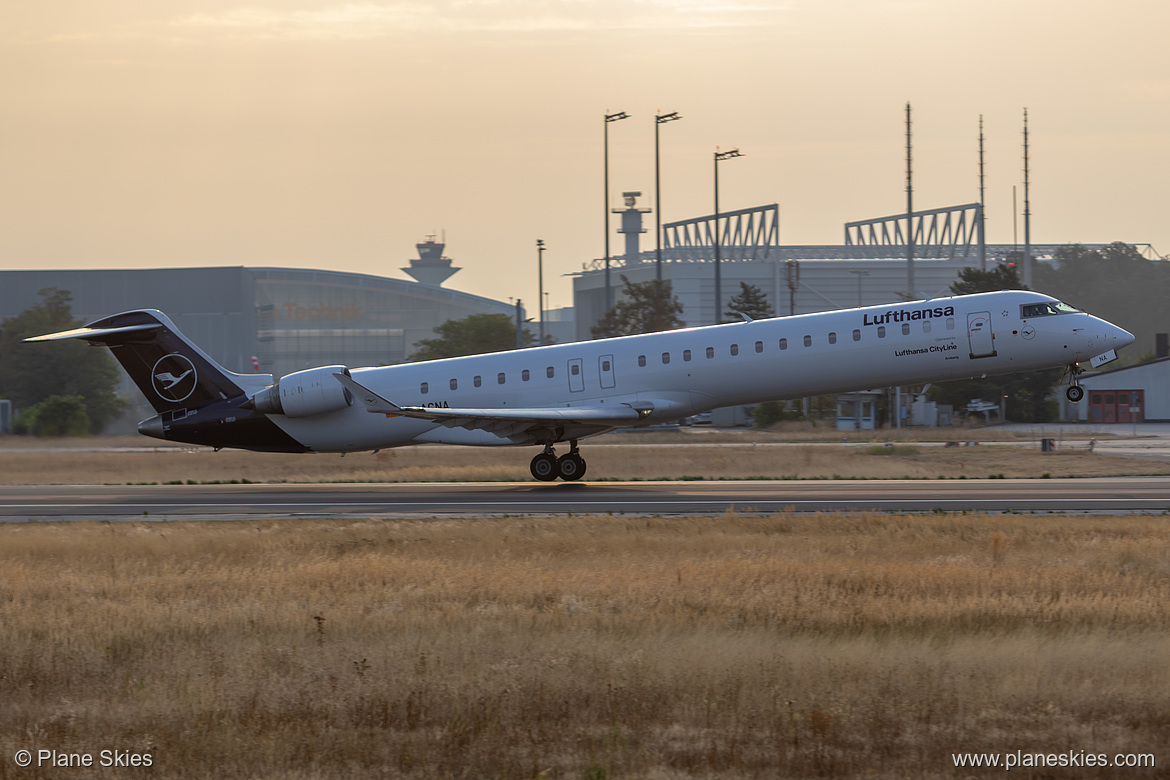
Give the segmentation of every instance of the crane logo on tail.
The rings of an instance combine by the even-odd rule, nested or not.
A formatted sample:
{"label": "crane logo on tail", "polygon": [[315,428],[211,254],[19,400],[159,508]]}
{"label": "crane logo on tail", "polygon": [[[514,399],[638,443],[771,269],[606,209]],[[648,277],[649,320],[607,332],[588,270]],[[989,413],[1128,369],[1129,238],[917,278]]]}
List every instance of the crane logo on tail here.
{"label": "crane logo on tail", "polygon": [[152,370],[152,384],[157,395],[164,400],[177,403],[185,400],[193,393],[198,381],[197,370],[189,359],[179,353],[173,353],[158,360]]}

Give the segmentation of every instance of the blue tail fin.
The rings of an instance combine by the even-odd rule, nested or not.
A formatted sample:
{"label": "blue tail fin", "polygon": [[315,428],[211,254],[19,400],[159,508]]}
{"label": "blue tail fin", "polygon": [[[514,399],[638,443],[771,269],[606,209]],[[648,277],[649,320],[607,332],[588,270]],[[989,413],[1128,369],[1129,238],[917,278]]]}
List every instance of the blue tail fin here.
{"label": "blue tail fin", "polygon": [[78,329],[27,339],[33,341],[76,339],[107,346],[156,411],[162,413],[180,408],[193,409],[245,395],[245,387],[253,388],[271,383],[271,376],[243,376],[227,371],[182,335],[166,315],[156,310],[137,310],[105,317]]}

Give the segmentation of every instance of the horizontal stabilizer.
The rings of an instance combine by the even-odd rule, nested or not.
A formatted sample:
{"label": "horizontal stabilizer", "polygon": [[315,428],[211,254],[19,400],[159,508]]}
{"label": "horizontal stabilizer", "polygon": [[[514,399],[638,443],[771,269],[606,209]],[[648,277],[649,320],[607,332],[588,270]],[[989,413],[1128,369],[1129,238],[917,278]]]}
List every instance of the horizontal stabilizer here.
{"label": "horizontal stabilizer", "polygon": [[103,328],[84,327],[25,339],[26,342],[42,342],[72,339],[91,340],[99,340],[112,336],[121,335],[133,332],[152,330],[163,327],[162,323],[155,322],[121,327]]}

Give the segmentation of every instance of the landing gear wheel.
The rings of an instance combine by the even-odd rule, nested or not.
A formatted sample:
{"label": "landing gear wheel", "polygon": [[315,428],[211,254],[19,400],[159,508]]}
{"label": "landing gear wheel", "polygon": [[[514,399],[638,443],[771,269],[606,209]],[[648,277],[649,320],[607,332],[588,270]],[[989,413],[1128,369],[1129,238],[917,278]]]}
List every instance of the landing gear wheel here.
{"label": "landing gear wheel", "polygon": [[1078,385],[1070,385],[1066,390],[1066,396],[1069,401],[1075,403],[1081,401],[1084,395],[1084,389]]}
{"label": "landing gear wheel", "polygon": [[570,453],[560,457],[557,461],[557,466],[560,478],[565,481],[573,481],[580,480],[584,475],[586,471],[586,462],[581,456],[575,453]]}
{"label": "landing gear wheel", "polygon": [[541,481],[555,481],[559,475],[558,461],[554,453],[548,452],[542,452],[534,457],[530,464],[530,471],[534,478]]}

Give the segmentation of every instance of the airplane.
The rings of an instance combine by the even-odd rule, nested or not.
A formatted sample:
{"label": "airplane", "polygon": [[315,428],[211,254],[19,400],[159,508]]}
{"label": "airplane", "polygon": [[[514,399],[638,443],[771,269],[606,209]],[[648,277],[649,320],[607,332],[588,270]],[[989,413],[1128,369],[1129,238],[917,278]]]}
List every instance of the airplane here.
{"label": "airplane", "polygon": [[[1066,396],[1075,403],[1084,395],[1077,378],[1084,360],[1096,366],[1116,358],[1116,351],[1135,341],[1129,332],[1051,297],[1030,291],[1000,291],[724,324],[380,367],[356,368],[332,365],[297,371],[274,381],[272,374],[239,374],[226,370],[184,336],[164,313],[147,308],[108,316],[77,329],[25,339],[34,342],[78,339],[108,347],[159,414],[138,424],[141,434],[169,441],[270,452],[353,452],[428,443],[481,446],[541,446],[529,467],[537,481],[580,480],[587,470],[577,442],[612,430],[673,421],[720,407],[1067,366],[1070,382]],[[557,457],[554,445],[568,441],[570,451]]]}

